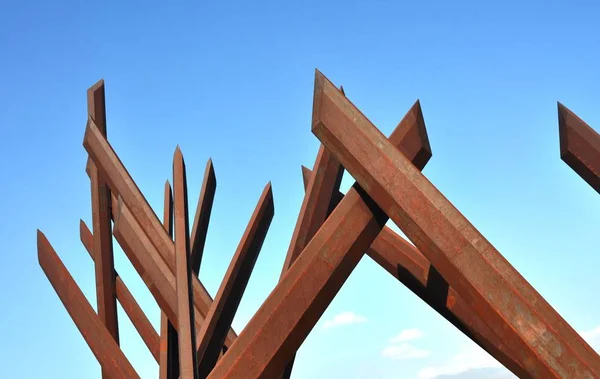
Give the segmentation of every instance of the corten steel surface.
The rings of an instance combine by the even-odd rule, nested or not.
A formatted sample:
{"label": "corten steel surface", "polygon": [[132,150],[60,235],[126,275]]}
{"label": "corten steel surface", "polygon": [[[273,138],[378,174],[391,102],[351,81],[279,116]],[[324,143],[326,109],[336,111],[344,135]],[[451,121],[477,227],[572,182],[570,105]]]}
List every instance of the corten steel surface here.
{"label": "corten steel surface", "polygon": [[[146,236],[167,265],[171,273],[175,272],[175,255],[173,242],[153,211],[110,145],[100,133],[93,121],[89,119],[84,138],[84,146],[92,159],[102,174],[112,191],[118,193],[121,198],[135,220],[135,224],[131,226]],[[196,320],[204,318],[213,299],[197,277],[193,277],[194,293],[194,300],[199,312],[195,313]],[[230,328],[226,342],[227,347],[238,335]]]}
{"label": "corten steel surface", "polygon": [[566,163],[582,178],[593,188],[600,194],[600,135],[581,119],[562,104],[558,103],[560,150],[561,159]]}
{"label": "corten steel surface", "polygon": [[[98,173],[93,163],[90,167],[91,181],[91,194],[93,237],[93,243],[95,255],[95,271],[98,315],[118,345],[119,339],[117,309],[116,302],[115,275],[112,242],[110,205],[111,199],[109,188]],[[87,90],[88,117],[94,120],[100,132],[106,137],[107,133],[106,124],[106,116],[104,82],[101,80]],[[103,372],[102,379],[110,379],[110,376]]]}
{"label": "corten steel surface", "polygon": [[198,374],[195,352],[194,335],[195,337],[193,295],[191,286],[192,272],[190,263],[189,226],[186,171],[183,156],[179,147],[177,147],[174,154],[173,163],[173,199],[176,267],[176,282],[178,329],[179,361],[180,378],[185,379],[198,379]]}
{"label": "corten steel surface", "polygon": [[37,230],[37,239],[38,259],[41,267],[86,342],[103,369],[103,373],[108,375],[113,379],[131,379],[140,378],[92,307],[42,232]]}
{"label": "corten steel surface", "polygon": [[261,249],[274,214],[273,196],[270,182],[264,188],[257,205],[222,281],[216,296],[197,336],[197,351],[200,378],[206,378],[216,363],[222,348],[227,331],[230,327],[241,300],[256,261]]}
{"label": "corten steel surface", "polygon": [[192,229],[191,236],[191,266],[193,271],[196,276],[199,274],[201,262],[208,230],[209,222],[215,195],[217,183],[212,161],[210,158],[206,166],[204,177],[198,201]]}
{"label": "corten steel surface", "polygon": [[[383,228],[388,218],[368,197],[356,183],[337,206],[245,328],[226,354],[216,365],[209,378],[270,378],[281,373],[337,293],[364,253]],[[409,119],[404,118],[390,137],[395,144],[400,145],[404,136],[402,129],[410,126]]]}
{"label": "corten steel surface", "polygon": [[365,190],[403,231],[449,283],[471,304],[478,315],[486,321],[511,351],[515,351],[522,365],[535,378],[592,378],[600,375],[600,357],[522,277],[441,193],[378,131],[376,127],[317,70],[316,74],[313,113],[313,132],[332,152]]}
{"label": "corten steel surface", "polygon": [[[159,342],[159,337],[154,328],[123,281],[115,270],[116,284],[116,297],[144,342],[157,362],[159,362],[159,353],[160,349]],[[92,259],[96,259],[93,249],[93,235],[83,220],[80,220],[80,238],[82,243]]]}
{"label": "corten steel surface", "polygon": [[[367,251],[367,255],[429,305],[452,324],[520,378],[526,378],[531,377],[521,366],[516,359],[510,357],[511,353],[507,351],[506,347],[483,320],[475,314],[471,307],[454,289],[450,287],[429,262],[415,247],[388,227],[386,226]],[[303,166],[302,168],[305,188],[307,186],[312,174],[311,170]],[[333,202],[336,206],[344,195],[340,191],[333,197]]]}
{"label": "corten steel surface", "polygon": [[[179,377],[178,335],[175,328],[168,319],[167,315],[161,310],[160,344],[159,379],[175,379]],[[163,224],[171,238],[173,235],[173,199],[171,187],[167,179],[164,188]]]}

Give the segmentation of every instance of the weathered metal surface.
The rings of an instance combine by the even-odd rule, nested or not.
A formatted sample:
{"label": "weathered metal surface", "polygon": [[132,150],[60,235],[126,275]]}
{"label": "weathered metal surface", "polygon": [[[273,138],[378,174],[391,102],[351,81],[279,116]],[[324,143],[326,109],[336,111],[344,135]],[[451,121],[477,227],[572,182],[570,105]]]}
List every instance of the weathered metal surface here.
{"label": "weathered metal surface", "polygon": [[217,183],[212,161],[210,158],[206,166],[204,177],[198,201],[190,238],[191,242],[191,267],[196,276],[199,274],[201,262],[205,244],[216,188]]}
{"label": "weathered metal surface", "polygon": [[[425,257],[410,243],[386,226],[367,250],[367,254],[384,269],[407,287],[453,325],[499,361],[519,378],[530,378],[529,374],[523,369],[516,359],[509,357],[513,353],[508,352],[506,347],[483,320],[477,315],[471,307],[454,289],[449,286]],[[302,169],[305,188],[312,174],[311,170],[303,166]],[[333,202],[337,205],[344,195],[340,191],[333,197]],[[418,153],[413,159],[418,160]]]}
{"label": "weathered metal surface", "polygon": [[110,333],[92,307],[42,232],[37,230],[37,239],[38,259],[40,265],[64,306],[96,358],[103,369],[103,373],[114,379],[132,379],[140,378]]}
{"label": "weathered metal surface", "polygon": [[[159,362],[159,353],[160,349],[159,342],[159,337],[156,331],[131,293],[116,270],[115,273],[115,281],[116,297],[134,326],[156,361]],[[80,220],[80,239],[86,250],[89,254],[93,261],[96,259],[93,249],[93,235],[83,220]]]}
{"label": "weathered metal surface", "polygon": [[[159,375],[159,379],[177,379],[179,375],[178,335],[176,330],[169,320],[167,315],[161,311],[160,338],[160,348]],[[171,187],[169,181],[166,181],[164,188],[163,223],[163,225],[171,238],[173,235],[173,199]]]}
{"label": "weathered metal surface", "polygon": [[[135,220],[135,224],[150,241],[164,261],[171,272],[175,273],[175,259],[174,244],[141,192],[106,139],[100,133],[92,119],[88,119],[83,145],[113,192],[118,193],[121,198]],[[193,295],[197,310],[195,314],[197,319],[205,317],[213,299],[197,277],[193,277]],[[237,336],[233,329],[229,329],[226,345],[229,346]]]}
{"label": "weathered metal surface", "polygon": [[570,110],[563,105],[558,103],[560,151],[561,159],[566,163],[582,178],[593,188],[600,193],[600,135],[581,119]]}
{"label": "weathered metal surface", "polygon": [[268,231],[271,222],[274,215],[273,193],[269,182],[264,189],[229,266],[205,320],[197,335],[197,352],[200,378],[206,378],[214,366],[222,350],[223,343],[237,310]]}
{"label": "weathered metal surface", "polygon": [[[111,225],[111,212],[110,208],[111,198],[109,188],[98,173],[93,163],[90,167],[91,181],[91,194],[93,237],[93,244],[96,257],[95,264],[96,291],[98,315],[118,345],[119,338],[115,283]],[[103,136],[107,136],[104,81],[101,80],[87,90],[88,117],[94,120]],[[101,378],[105,379],[111,379],[104,371]]]}
{"label": "weathered metal surface", "polygon": [[376,127],[317,70],[313,110],[313,132],[344,166],[437,269],[446,281],[470,303],[477,314],[488,323],[509,349],[515,352],[521,364],[532,377],[593,378],[600,374],[600,358],[587,344],[518,273],[445,197],[378,131]]}
{"label": "weathered metal surface", "polygon": [[173,197],[175,246],[176,268],[176,273],[175,277],[176,283],[178,330],[179,359],[180,379],[198,379],[198,373],[195,352],[195,339],[193,295],[191,286],[192,274],[190,259],[189,223],[186,170],[183,156],[179,147],[177,147],[174,154],[173,163]]}

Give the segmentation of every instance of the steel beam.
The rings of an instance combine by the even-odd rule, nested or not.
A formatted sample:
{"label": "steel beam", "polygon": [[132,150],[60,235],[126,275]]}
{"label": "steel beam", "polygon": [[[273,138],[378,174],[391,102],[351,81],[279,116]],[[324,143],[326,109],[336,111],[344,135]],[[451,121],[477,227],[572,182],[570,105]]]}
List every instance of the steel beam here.
{"label": "steel beam", "polygon": [[139,377],[135,370],[121,350],[112,336],[92,307],[72,277],[43,233],[37,230],[37,239],[38,259],[40,265],[64,306],[96,358],[102,367],[103,373],[114,379],[135,379]]}
{"label": "steel beam", "polygon": [[591,378],[600,376],[600,357],[591,348],[472,225],[379,131],[376,127],[317,70],[313,111],[313,132],[344,166],[377,204],[381,207],[437,269],[446,281],[468,301],[479,316],[486,321],[510,350],[515,352],[525,370],[536,378],[563,377]]}
{"label": "steel beam", "polygon": [[560,103],[558,104],[560,151],[561,159],[566,163],[595,190],[600,194],[600,135],[581,119],[570,110]]}
{"label": "steel beam", "polygon": [[[92,163],[91,168],[91,194],[93,229],[93,244],[96,257],[94,261],[98,315],[118,345],[119,341],[118,323],[116,299],[115,276],[111,227],[111,212],[110,208],[111,200],[110,190],[98,173],[96,167]],[[93,119],[102,135],[107,137],[104,81],[101,80],[87,90],[88,117]],[[101,378],[106,379],[110,378],[104,371]]]}
{"label": "steel beam", "polygon": [[[159,362],[159,355],[160,347],[159,336],[151,323],[117,272],[115,270],[115,281],[116,297],[151,353],[157,362]],[[80,239],[86,250],[89,254],[93,261],[96,258],[93,249],[93,235],[83,220],[80,220]]]}
{"label": "steel beam", "polygon": [[[139,189],[108,142],[99,131],[93,120],[88,119],[83,145],[113,192],[118,193],[129,210],[135,221],[135,225],[146,236],[167,265],[171,273],[175,273],[175,258],[174,243],[155,214]],[[206,289],[195,276],[193,280],[194,292],[194,300],[199,312],[195,312],[197,321],[200,316],[205,317],[212,302],[212,298]],[[230,328],[226,342],[227,347],[237,337],[236,333]]]}
{"label": "steel beam", "polygon": [[205,244],[216,188],[217,183],[212,161],[210,158],[206,166],[204,177],[198,201],[192,229],[190,237],[191,243],[191,266],[195,275],[198,276],[199,272]]}
{"label": "steel beam", "polygon": [[222,350],[223,343],[239,305],[264,241],[274,214],[274,208],[271,182],[264,189],[229,266],[205,320],[197,335],[197,352],[200,378],[206,378],[213,368],[217,361]]}

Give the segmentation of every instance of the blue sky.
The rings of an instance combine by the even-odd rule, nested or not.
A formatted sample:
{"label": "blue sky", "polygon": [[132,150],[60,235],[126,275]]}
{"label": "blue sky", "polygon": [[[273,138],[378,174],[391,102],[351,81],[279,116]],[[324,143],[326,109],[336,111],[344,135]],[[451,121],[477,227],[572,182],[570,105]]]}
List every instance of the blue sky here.
{"label": "blue sky", "polygon": [[[276,284],[304,193],[300,165],[312,166],[320,143],[310,131],[314,69],[319,67],[387,135],[418,97],[421,102],[434,156],[423,172],[576,329],[600,344],[600,306],[593,300],[600,291],[597,269],[600,265],[600,196],[559,159],[556,101],[560,101],[594,127],[600,130],[600,34],[597,27],[600,5],[597,1],[411,2],[380,1],[226,2],[79,2],[3,1],[0,7],[0,170],[2,263],[0,267],[0,323],[4,342],[0,347],[0,364],[7,378],[100,378],[100,368],[37,264],[35,230],[41,228],[93,305],[95,301],[93,265],[77,236],[80,217],[91,226],[90,187],[85,171],[86,153],[82,145],[86,116],[86,89],[102,77],[106,80],[109,140],[157,213],[161,215],[163,182],[171,176],[172,154],[179,143],[186,159],[192,215],[207,159],[213,158],[218,184],[200,278],[214,295],[265,184],[272,180],[276,214],[234,324],[239,332]],[[496,363],[367,257],[360,263],[298,353],[293,378],[508,378]],[[123,312],[119,311],[122,348],[142,378],[156,378],[158,367]],[[121,251],[116,249],[116,268],[157,327],[160,317],[155,302]],[[342,186],[346,190],[353,181],[346,176]]]}

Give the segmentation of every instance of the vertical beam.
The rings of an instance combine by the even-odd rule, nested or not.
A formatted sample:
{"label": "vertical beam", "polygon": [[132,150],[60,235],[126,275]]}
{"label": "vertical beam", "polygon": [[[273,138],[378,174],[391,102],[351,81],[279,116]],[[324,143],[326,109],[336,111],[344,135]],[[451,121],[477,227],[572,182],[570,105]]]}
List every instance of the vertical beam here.
{"label": "vertical beam", "polygon": [[[121,278],[115,270],[116,296],[121,305],[156,361],[159,362],[159,337],[154,328]],[[80,220],[80,239],[92,259],[95,260],[95,255],[93,249],[93,235],[83,220]]]}
{"label": "vertical beam", "polygon": [[196,360],[194,338],[195,334],[194,323],[194,312],[191,282],[192,275],[190,261],[188,213],[187,185],[185,165],[181,151],[178,146],[175,151],[173,160],[174,210],[175,242],[176,271],[177,313],[179,327],[178,331],[179,361],[180,375],[181,379],[198,379]]}
{"label": "vertical beam", "polygon": [[600,193],[600,135],[581,119],[565,106],[558,102],[559,134],[561,159],[568,165],[595,190]]}
{"label": "vertical beam", "polygon": [[[176,330],[169,320],[165,313],[161,310],[161,327],[160,346],[159,379],[175,379],[179,377],[178,335]],[[164,191],[163,224],[170,236],[173,236],[173,200],[171,187],[168,181],[166,181]]]}
{"label": "vertical beam", "polygon": [[[411,244],[386,226],[367,250],[367,254],[384,269],[402,283],[449,322],[489,353],[519,378],[529,378],[530,376],[501,341],[488,326],[486,322],[477,315],[469,303],[465,300],[441,278],[435,269],[423,255]],[[302,169],[305,188],[312,174],[311,170],[303,166]],[[336,206],[344,195],[340,192],[334,196],[333,202]]]}
{"label": "vertical beam", "polygon": [[[134,221],[129,226],[140,230],[151,243],[173,275],[175,271],[175,248],[172,240],[137,186],[108,142],[102,135],[92,119],[88,119],[84,140],[84,146],[113,192],[118,193],[132,217]],[[194,301],[197,308],[196,319],[205,317],[213,299],[195,275],[193,281]],[[233,329],[229,329],[226,345],[229,346],[237,336]]]}
{"label": "vertical beam", "polygon": [[[208,378],[270,378],[282,373],[287,364],[333,299],[361,258],[383,228],[388,218],[372,201],[356,183],[348,192],[307,245],[294,263],[210,374]],[[410,117],[405,117],[389,138],[401,145],[402,128],[409,126]]]}
{"label": "vertical beam", "polygon": [[210,158],[206,166],[204,177],[198,201],[190,239],[191,241],[191,266],[193,271],[196,276],[199,274],[202,257],[206,240],[210,217],[217,185],[213,164]]}
{"label": "vertical beam", "polygon": [[113,337],[102,322],[56,253],[43,233],[37,230],[37,239],[38,259],[40,265],[72,319],[100,364],[104,373],[114,379],[134,379],[140,378],[119,347]]}
{"label": "vertical beam", "polygon": [[[114,269],[112,242],[110,205],[111,199],[109,188],[98,173],[96,166],[91,164],[91,187],[94,251],[97,256],[95,260],[95,272],[98,315],[118,344],[119,340]],[[102,135],[106,138],[107,134],[106,127],[105,93],[104,88],[104,81],[101,80],[87,90],[88,112],[88,117],[93,119]],[[110,377],[103,372],[102,379],[107,379]]]}
{"label": "vertical beam", "polygon": [[470,302],[477,314],[487,322],[508,347],[517,354],[523,367],[535,378],[569,377],[588,378],[600,375],[600,358],[589,346],[440,192],[378,131],[376,127],[317,70],[313,114],[313,132],[334,154],[370,195],[426,256],[448,283]]}
{"label": "vertical beam", "polygon": [[199,373],[201,378],[207,377],[217,361],[222,350],[224,340],[237,310],[267,233],[274,214],[274,206],[271,185],[269,182],[264,189],[257,205],[225,275],[205,320],[196,338]]}

